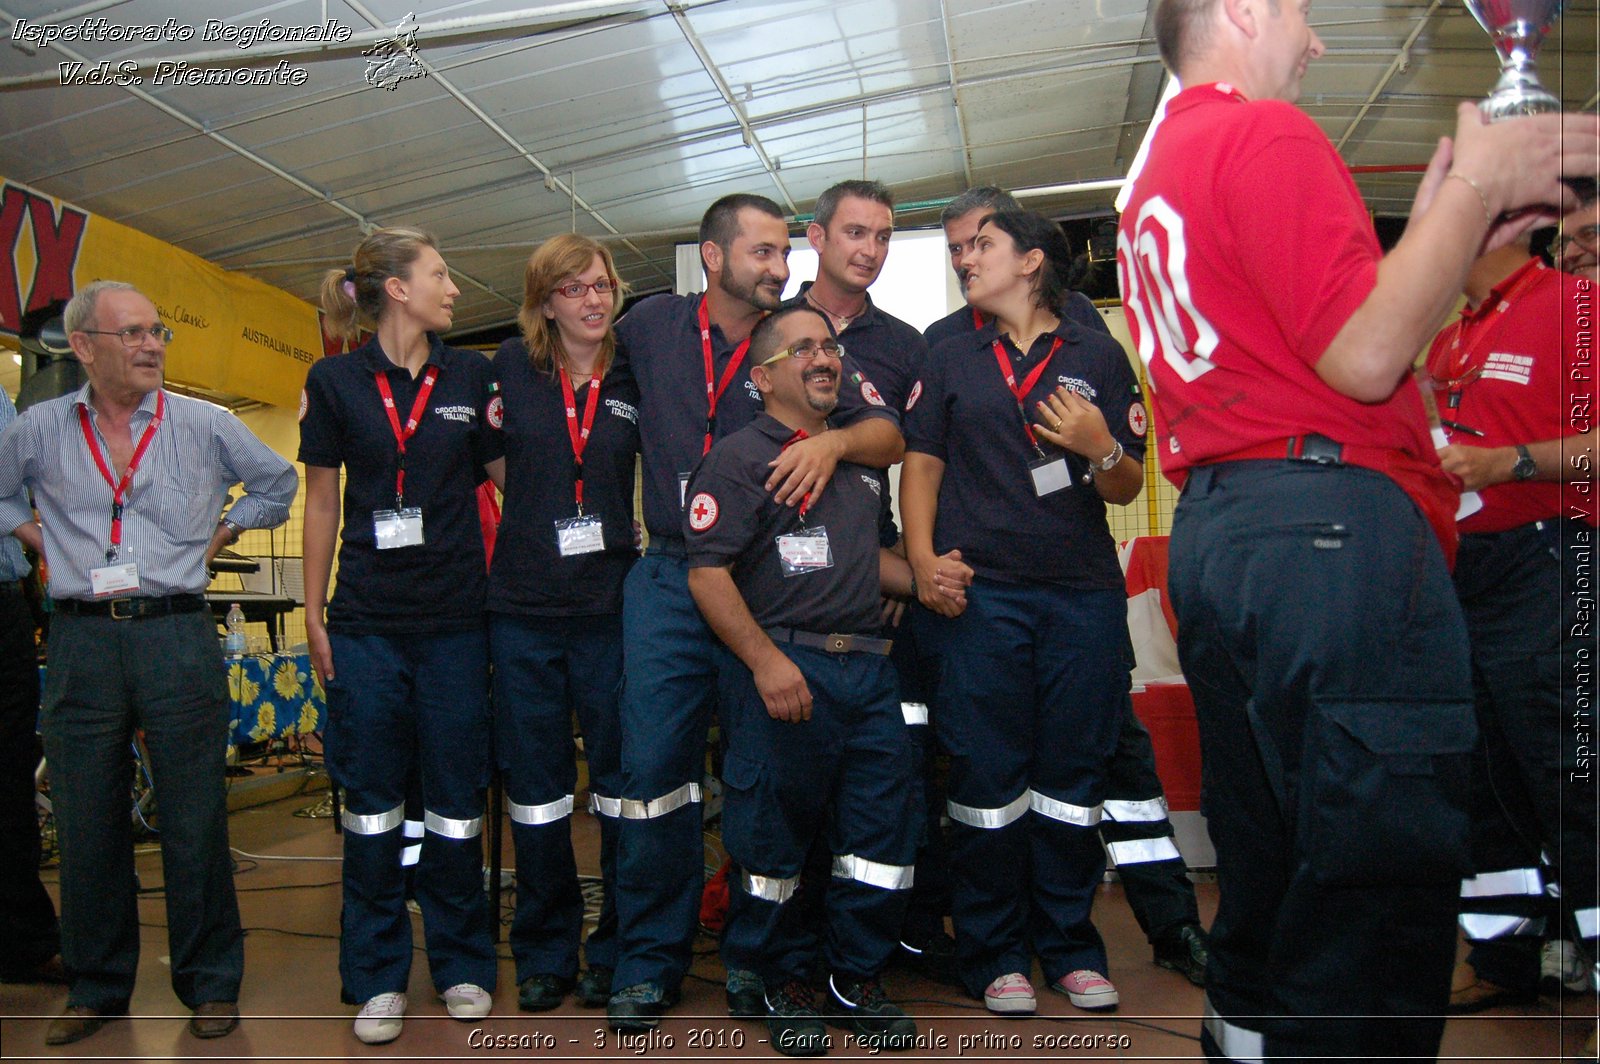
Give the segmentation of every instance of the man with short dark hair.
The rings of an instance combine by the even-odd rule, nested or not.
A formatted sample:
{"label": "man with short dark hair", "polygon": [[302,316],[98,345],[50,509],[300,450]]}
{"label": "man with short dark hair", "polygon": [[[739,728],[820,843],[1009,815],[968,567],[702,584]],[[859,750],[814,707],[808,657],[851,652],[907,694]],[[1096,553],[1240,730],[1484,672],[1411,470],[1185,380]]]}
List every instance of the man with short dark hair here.
{"label": "man with short dark hair", "polygon": [[[945,234],[952,268],[964,297],[966,292],[967,273],[961,262],[972,248],[981,223],[986,216],[997,211],[1022,210],[1021,206],[1011,194],[996,186],[978,186],[962,193],[946,204],[941,212],[940,221]],[[923,335],[929,349],[954,336],[977,331],[983,325],[981,312],[969,306],[963,306],[925,328]],[[1089,329],[1109,334],[1109,330],[1092,302],[1080,292],[1072,291],[1060,309],[1060,317]]]}
{"label": "man with short dark hair", "polygon": [[1467,863],[1467,763],[1475,737],[1465,624],[1450,581],[1458,490],[1441,469],[1410,366],[1455,300],[1472,259],[1572,204],[1562,174],[1592,173],[1600,150],[1600,123],[1592,116],[1541,115],[1488,125],[1474,105],[1460,105],[1454,139],[1442,139],[1423,178],[1405,236],[1384,255],[1351,175],[1318,125],[1293,106],[1309,63],[1324,52],[1303,0],[1160,0],[1154,17],[1163,60],[1185,89],[1169,103],[1120,222],[1117,263],[1131,335],[1149,371],[1161,467],[1184,487],[1172,527],[1171,585],[1182,665],[1195,699],[1205,763],[1208,825],[1216,846],[1221,903],[1212,929],[1202,1046],[1210,1059],[1431,1057],[1438,1050],[1453,958],[1455,898]]}
{"label": "man with short dark hair", "polygon": [[[767,198],[740,194],[717,200],[703,216],[701,253],[708,281],[704,295],[658,295],[639,302],[616,326],[620,351],[639,383],[644,525],[650,536],[645,555],[630,571],[624,591],[624,690],[621,706],[623,798],[597,804],[599,815],[620,817],[617,879],[618,965],[612,976],[607,1020],[619,1030],[649,1030],[679,997],[678,986],[689,966],[702,886],[701,795],[706,739],[717,688],[716,642],[689,594],[682,523],[688,477],[714,441],[750,423],[761,407],[746,355],[752,328],[778,305],[788,273],[789,236],[782,210]],[[823,495],[840,460],[882,468],[898,460],[904,447],[894,412],[864,398],[865,386],[846,396],[832,428],[783,451],[765,482],[779,504],[798,506],[806,494]],[[764,1015],[759,982],[737,970],[729,972],[728,1000],[734,1015]]]}
{"label": "man with short dark hair", "polygon": [[[807,976],[816,938],[786,911],[813,841],[824,840],[832,855],[825,953],[829,972],[829,1017],[873,1049],[909,1049],[916,1024],[888,1000],[877,977],[894,950],[912,877],[921,805],[915,782],[918,759],[900,707],[888,640],[877,638],[881,563],[876,525],[882,501],[878,471],[842,462],[825,496],[807,495],[796,508],[774,502],[764,485],[771,462],[789,448],[825,431],[842,386],[840,348],[822,314],[804,305],[781,309],[756,327],[751,343],[752,379],[763,396],[763,414],[713,447],[693,476],[684,521],[691,592],[704,617],[733,657],[723,664],[723,715],[730,737],[725,763],[724,842],[736,867],[723,955],[729,964],[750,967],[764,978],[772,1045],[787,1056],[825,1053],[828,1040]],[[906,563],[890,555],[907,587]]]}
{"label": "man with short dark hair", "polygon": [[[139,939],[127,781],[132,730],[142,729],[159,800],[171,984],[193,1013],[188,1030],[198,1038],[220,1037],[235,1029],[244,954],[227,835],[224,757],[227,744],[227,689],[214,621],[203,594],[212,557],[244,529],[274,527],[285,520],[298,483],[295,470],[221,407],[169,393],[162,387],[165,352],[172,335],[151,301],[127,283],[100,281],[82,288],[65,307],[65,326],[89,381],[78,393],[33,406],[0,436],[0,524],[47,559],[55,608],[48,644],[42,725],[61,853],[62,951],[70,982],[67,1008],[46,1032],[48,1045],[75,1043],[126,1011],[136,983]],[[242,480],[246,494],[223,515],[227,489]],[[31,488],[42,521],[36,525],[22,490]]]}

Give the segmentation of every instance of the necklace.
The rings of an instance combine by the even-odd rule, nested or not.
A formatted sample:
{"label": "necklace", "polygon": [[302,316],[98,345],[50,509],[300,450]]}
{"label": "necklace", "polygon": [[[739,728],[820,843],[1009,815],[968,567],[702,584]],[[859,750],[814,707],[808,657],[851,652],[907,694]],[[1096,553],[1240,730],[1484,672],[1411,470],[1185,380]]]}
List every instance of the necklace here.
{"label": "necklace", "polygon": [[812,290],[808,289],[806,293],[806,299],[814,308],[820,311],[829,318],[830,322],[836,322],[835,332],[842,332],[854,320],[864,313],[865,306],[854,314],[848,315],[837,314],[820,303],[812,294]]}

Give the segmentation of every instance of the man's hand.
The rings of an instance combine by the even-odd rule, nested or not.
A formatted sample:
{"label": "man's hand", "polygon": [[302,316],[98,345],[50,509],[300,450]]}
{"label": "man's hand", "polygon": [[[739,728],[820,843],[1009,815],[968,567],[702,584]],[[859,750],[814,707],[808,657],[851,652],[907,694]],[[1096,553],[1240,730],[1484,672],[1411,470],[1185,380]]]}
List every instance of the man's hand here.
{"label": "man's hand", "polygon": [[312,617],[312,612],[308,607],[306,617],[306,630],[309,655],[312,666],[325,689],[334,676],[333,660],[330,641],[323,621]]}
{"label": "man's hand", "polygon": [[906,601],[885,595],[881,599],[881,624],[887,628],[898,628],[903,618],[906,607]]}
{"label": "man's hand", "polygon": [[972,568],[962,561],[960,550],[953,550],[943,555],[912,560],[912,564],[915,571],[918,599],[925,607],[942,616],[953,618],[959,616],[966,608],[966,588],[970,586],[973,575]]}
{"label": "man's hand", "polygon": [[773,470],[765,484],[766,490],[773,493],[774,501],[782,505],[797,506],[809,492],[812,506],[818,501],[843,453],[843,441],[839,432],[830,430],[789,445],[769,464]]}
{"label": "man's hand", "polygon": [[799,669],[786,655],[774,648],[753,671],[753,677],[770,716],[776,720],[794,723],[809,721],[813,706],[811,693]]}
{"label": "man's hand", "polygon": [[15,528],[12,533],[24,546],[34,551],[39,558],[44,559],[44,546],[41,527],[37,521],[29,521]]}
{"label": "man's hand", "polygon": [[1512,472],[1517,457],[1514,447],[1482,447],[1459,444],[1453,444],[1440,449],[1438,453],[1443,470],[1462,479],[1464,491],[1475,491],[1512,480]]}

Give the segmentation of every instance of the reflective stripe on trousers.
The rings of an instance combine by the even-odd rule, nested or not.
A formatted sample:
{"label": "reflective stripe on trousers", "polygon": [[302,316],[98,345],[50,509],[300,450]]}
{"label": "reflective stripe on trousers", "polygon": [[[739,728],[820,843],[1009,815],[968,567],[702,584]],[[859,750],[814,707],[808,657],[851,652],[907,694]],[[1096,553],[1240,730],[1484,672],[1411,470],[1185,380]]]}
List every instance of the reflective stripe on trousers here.
{"label": "reflective stripe on trousers", "polygon": [[1543,884],[1540,871],[1532,867],[1484,873],[1462,880],[1460,894],[1461,898],[1490,897],[1508,895],[1520,895],[1543,896]]}
{"label": "reflective stripe on trousers", "polygon": [[[702,798],[700,783],[691,782],[682,785],[664,795],[651,800],[623,799],[617,801],[621,818],[636,820],[659,818],[673,812],[686,805],[701,802]],[[603,803],[610,800],[597,800]],[[604,803],[600,807],[604,812]]]}
{"label": "reflective stripe on trousers", "polygon": [[1513,936],[1543,936],[1547,921],[1542,917],[1535,918],[1512,915],[1481,913],[1462,913],[1459,917],[1459,924],[1467,938],[1480,941]]}
{"label": "reflective stripe on trousers", "polygon": [[914,866],[900,866],[871,861],[852,854],[834,856],[832,866],[833,877],[853,880],[867,885],[889,890],[909,890],[914,884]]}
{"label": "reflective stripe on trousers", "polygon": [[423,821],[406,819],[403,824],[403,836],[408,840],[416,840],[402,847],[401,860],[402,867],[413,867],[420,861],[421,843],[424,833]]}
{"label": "reflective stripe on trousers", "polygon": [[991,830],[1005,827],[1019,819],[1030,808],[1044,816],[1057,821],[1083,827],[1091,827],[1100,823],[1103,805],[1080,806],[1058,800],[1029,789],[1006,805],[998,808],[988,808],[967,806],[947,800],[947,812],[952,820],[972,827]]}
{"label": "reflective stripe on trousers", "polygon": [[1226,1057],[1241,1064],[1263,1064],[1265,1056],[1264,1037],[1261,1033],[1231,1023],[1216,1013],[1208,996],[1204,1001],[1204,1026],[1221,1053]]}
{"label": "reflective stripe on trousers", "polygon": [[574,807],[574,796],[570,794],[551,802],[534,805],[525,805],[507,799],[506,803],[511,820],[515,823],[533,826],[549,824],[569,817]]}
{"label": "reflective stripe on trousers", "polygon": [[1600,910],[1594,907],[1575,911],[1573,915],[1580,937],[1586,940],[1593,939],[1600,935]]}
{"label": "reflective stripe on trousers", "polygon": [[345,831],[360,835],[378,835],[401,827],[404,821],[404,803],[382,813],[366,815],[354,814],[350,809],[346,793],[347,804],[341,813],[341,824]]}
{"label": "reflective stripe on trousers", "polygon": [[929,722],[929,712],[927,704],[914,702],[902,702],[900,705],[904,721],[909,726],[926,726]]}
{"label": "reflective stripe on trousers", "polygon": [[464,840],[474,838],[480,835],[482,826],[482,816],[469,819],[457,819],[447,818],[430,811],[424,811],[424,825],[427,830],[437,835],[458,840]]}
{"label": "reflective stripe on trousers", "polygon": [[1162,837],[1153,839],[1137,839],[1106,843],[1114,864],[1119,866],[1182,858],[1171,837]]}
{"label": "reflective stripe on trousers", "polygon": [[755,875],[747,871],[741,871],[741,883],[745,892],[751,896],[781,905],[790,899],[795,892],[799,882],[799,876],[785,878]]}
{"label": "reflective stripe on trousers", "polygon": [[1103,804],[1103,812],[1106,819],[1124,823],[1137,822],[1158,822],[1168,818],[1169,808],[1164,796],[1150,799],[1136,801],[1106,800]]}

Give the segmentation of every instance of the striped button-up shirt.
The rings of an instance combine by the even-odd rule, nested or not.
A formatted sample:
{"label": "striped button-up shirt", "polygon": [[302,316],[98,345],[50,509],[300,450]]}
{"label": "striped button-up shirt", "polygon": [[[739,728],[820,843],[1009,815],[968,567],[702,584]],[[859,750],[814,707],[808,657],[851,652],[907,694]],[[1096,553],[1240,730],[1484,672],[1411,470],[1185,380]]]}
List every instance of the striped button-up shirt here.
{"label": "striped button-up shirt", "polygon": [[[17,525],[13,524],[0,529],[0,585],[17,582],[30,571],[30,566],[18,541],[7,533]],[[17,418],[17,411],[11,399],[4,391],[0,389],[0,433]],[[0,500],[0,505],[9,502],[14,509],[19,503],[24,508],[28,505],[24,499]]]}
{"label": "striped button-up shirt", "polygon": [[[292,465],[260,442],[232,413],[208,403],[167,393],[164,419],[155,432],[125,495],[119,563],[133,562],[138,566],[139,595],[159,596],[202,592],[209,583],[203,557],[218,524],[229,487],[242,482],[246,493],[227,513],[228,522],[242,529],[275,527],[285,521],[299,481]],[[41,518],[52,598],[93,599],[90,571],[107,563],[114,491],[101,472],[81,430],[79,410],[86,408],[100,454],[110,454],[86,385],[75,394],[33,406],[0,435],[0,528],[12,530],[31,518],[23,490],[30,487]],[[131,417],[131,437],[137,442],[154,416],[157,393],[151,391]]]}

